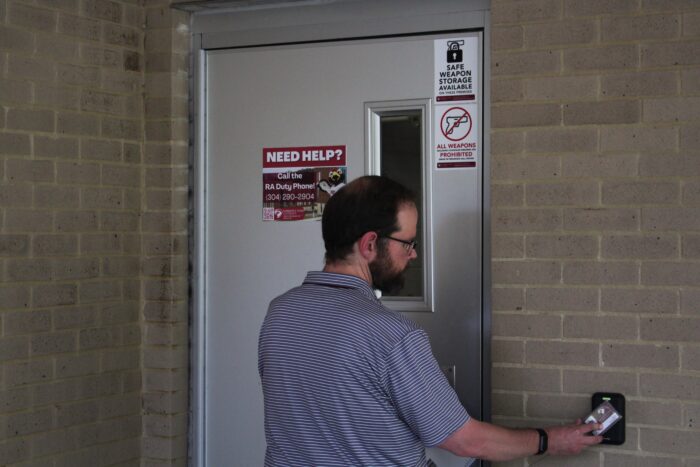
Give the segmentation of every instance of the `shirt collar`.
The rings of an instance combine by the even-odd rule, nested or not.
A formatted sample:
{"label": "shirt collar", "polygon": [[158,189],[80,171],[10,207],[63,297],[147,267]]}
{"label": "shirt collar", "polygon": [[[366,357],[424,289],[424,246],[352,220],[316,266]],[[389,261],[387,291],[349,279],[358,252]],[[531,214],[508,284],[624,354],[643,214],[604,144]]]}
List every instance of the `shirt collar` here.
{"label": "shirt collar", "polygon": [[375,299],[377,298],[374,291],[366,281],[358,277],[351,275],[332,273],[321,271],[309,271],[304,281],[304,284],[310,284],[351,289],[355,289],[368,296]]}

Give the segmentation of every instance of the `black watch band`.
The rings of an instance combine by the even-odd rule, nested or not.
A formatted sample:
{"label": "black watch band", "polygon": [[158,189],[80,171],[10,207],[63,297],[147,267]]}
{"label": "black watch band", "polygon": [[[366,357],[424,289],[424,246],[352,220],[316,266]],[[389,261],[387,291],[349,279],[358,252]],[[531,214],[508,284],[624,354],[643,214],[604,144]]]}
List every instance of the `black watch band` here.
{"label": "black watch band", "polygon": [[537,455],[541,455],[545,453],[547,451],[548,447],[548,437],[547,433],[544,429],[540,428],[536,428],[536,430],[539,434],[539,439],[538,450],[536,454]]}

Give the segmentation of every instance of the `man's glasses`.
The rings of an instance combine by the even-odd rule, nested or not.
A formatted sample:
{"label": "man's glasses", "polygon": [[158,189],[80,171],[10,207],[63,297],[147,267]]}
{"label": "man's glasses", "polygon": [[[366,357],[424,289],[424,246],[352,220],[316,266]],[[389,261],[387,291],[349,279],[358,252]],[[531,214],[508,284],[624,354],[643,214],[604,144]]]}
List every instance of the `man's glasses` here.
{"label": "man's glasses", "polygon": [[414,240],[413,241],[409,241],[396,238],[388,235],[384,235],[383,238],[386,238],[400,243],[403,244],[405,250],[409,253],[417,248],[418,244],[418,242]]}

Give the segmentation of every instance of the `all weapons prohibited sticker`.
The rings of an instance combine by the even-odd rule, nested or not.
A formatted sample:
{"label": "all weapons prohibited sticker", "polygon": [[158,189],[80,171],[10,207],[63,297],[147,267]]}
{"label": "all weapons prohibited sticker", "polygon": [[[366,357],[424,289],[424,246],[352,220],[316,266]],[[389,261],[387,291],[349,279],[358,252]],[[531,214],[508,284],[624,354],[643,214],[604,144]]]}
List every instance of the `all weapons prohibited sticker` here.
{"label": "all weapons prohibited sticker", "polygon": [[476,115],[478,104],[449,105],[436,106],[435,119],[435,161],[437,169],[473,168],[477,167],[478,153],[478,136]]}
{"label": "all weapons prohibited sticker", "polygon": [[271,148],[262,148],[263,164],[263,221],[292,221],[310,219],[320,219],[326,203],[330,197],[346,183],[346,145],[337,146],[318,146]]}

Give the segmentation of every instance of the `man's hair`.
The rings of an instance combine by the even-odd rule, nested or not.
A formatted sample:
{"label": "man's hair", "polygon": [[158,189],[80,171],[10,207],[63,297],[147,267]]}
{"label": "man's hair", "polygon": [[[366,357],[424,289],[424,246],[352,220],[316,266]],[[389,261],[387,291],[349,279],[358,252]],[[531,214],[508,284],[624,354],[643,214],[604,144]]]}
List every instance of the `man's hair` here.
{"label": "man's hair", "polygon": [[367,232],[374,231],[381,237],[391,234],[399,229],[397,222],[397,212],[404,203],[416,204],[415,196],[412,191],[400,184],[384,176],[363,176],[346,185],[332,196],[325,207],[322,219],[322,232],[326,250],[326,262],[331,263],[340,260],[344,260],[352,250],[354,243]]}

